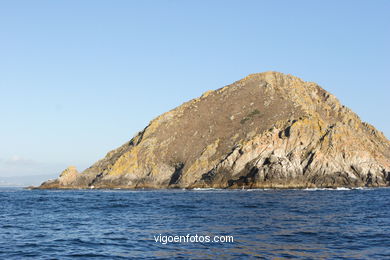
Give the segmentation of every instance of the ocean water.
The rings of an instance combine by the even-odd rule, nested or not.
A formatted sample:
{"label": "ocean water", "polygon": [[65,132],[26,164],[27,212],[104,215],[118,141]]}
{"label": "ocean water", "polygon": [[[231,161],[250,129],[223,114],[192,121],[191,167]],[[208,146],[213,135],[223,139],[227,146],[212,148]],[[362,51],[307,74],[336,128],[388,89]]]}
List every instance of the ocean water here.
{"label": "ocean water", "polygon": [[[249,258],[272,259],[390,259],[390,189],[288,190],[142,190],[137,191],[119,190],[84,190],[54,191],[25,190],[18,188],[0,188],[0,259],[176,259],[245,259]],[[168,236],[232,236],[234,241],[229,243],[213,242],[178,242],[164,243],[154,240]]]}

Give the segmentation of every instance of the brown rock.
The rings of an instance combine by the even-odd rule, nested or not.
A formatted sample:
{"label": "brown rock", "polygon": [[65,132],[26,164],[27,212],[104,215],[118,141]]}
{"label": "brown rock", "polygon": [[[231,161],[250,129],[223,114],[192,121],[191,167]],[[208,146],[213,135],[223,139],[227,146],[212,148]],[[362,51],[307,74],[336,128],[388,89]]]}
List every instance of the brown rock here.
{"label": "brown rock", "polygon": [[223,88],[213,91],[209,91],[199,98],[190,101],[156,118],[141,132],[124,145],[110,152],[102,159],[80,174],[74,168],[65,170],[56,181],[46,184],[42,184],[41,188],[87,188],[93,186],[97,188],[187,188],[204,187],[227,188],[284,188],[329,187],[388,186],[390,181],[390,143],[383,134],[370,125],[362,122],[356,114],[339,103],[335,97],[314,83],[303,81],[293,76],[275,72],[267,72],[252,75]]}
{"label": "brown rock", "polygon": [[58,179],[60,185],[65,186],[72,185],[72,183],[74,183],[77,178],[79,174],[75,166],[69,166],[68,168],[63,171],[60,175]]}

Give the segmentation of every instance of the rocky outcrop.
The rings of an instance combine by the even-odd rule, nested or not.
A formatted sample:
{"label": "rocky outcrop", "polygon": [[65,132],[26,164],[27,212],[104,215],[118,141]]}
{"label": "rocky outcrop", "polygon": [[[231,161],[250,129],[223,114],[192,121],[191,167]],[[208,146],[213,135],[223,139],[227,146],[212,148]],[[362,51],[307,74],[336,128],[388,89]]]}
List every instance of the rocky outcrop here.
{"label": "rocky outcrop", "polygon": [[[58,179],[54,180],[49,180],[45,182],[41,185],[42,187],[51,188],[55,188],[59,187],[64,188],[74,188],[80,175],[75,166],[70,166],[64,170],[60,175]],[[81,188],[84,185],[80,185]]]}
{"label": "rocky outcrop", "polygon": [[362,122],[357,115],[343,105],[331,94],[313,82],[305,82],[296,77],[275,72],[268,72],[251,75],[224,88],[208,92],[154,119],[145,129],[119,148],[112,151],[85,171],[79,173],[73,168],[65,170],[57,180],[42,184],[40,188],[206,188],[285,188],[330,187],[389,186],[390,180],[390,143],[383,134],[370,125]]}

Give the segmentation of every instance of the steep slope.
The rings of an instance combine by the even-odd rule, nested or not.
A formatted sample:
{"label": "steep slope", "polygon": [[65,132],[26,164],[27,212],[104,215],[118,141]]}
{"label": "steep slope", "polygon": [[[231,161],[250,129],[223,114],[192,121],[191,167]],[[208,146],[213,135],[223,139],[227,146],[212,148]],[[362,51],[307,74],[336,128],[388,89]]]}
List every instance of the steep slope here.
{"label": "steep slope", "polygon": [[154,119],[145,129],[119,148],[108,153],[105,157],[80,174],[74,168],[65,170],[59,179],[43,183],[40,188],[183,188],[207,187],[230,188],[258,188],[267,187],[282,188],[305,187],[374,186],[387,186],[390,182],[390,143],[383,134],[370,125],[362,122],[357,115],[343,105],[332,95],[314,83],[303,81],[296,77],[276,72],[267,72],[252,75],[218,90],[205,92],[200,98],[194,99]]}

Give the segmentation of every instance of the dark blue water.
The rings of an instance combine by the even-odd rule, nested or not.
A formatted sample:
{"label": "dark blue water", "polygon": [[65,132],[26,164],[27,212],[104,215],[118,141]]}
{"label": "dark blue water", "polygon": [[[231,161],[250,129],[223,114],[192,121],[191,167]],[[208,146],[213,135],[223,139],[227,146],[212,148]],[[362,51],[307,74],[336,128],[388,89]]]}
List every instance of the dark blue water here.
{"label": "dark blue water", "polygon": [[[24,190],[16,188],[0,188],[0,259],[126,259],[133,258],[170,259],[174,258],[213,259],[262,258],[266,259],[283,258],[318,259],[390,259],[390,189],[346,190],[287,190],[227,191],[223,190],[203,191],[167,190],[151,191],[96,190],[52,191]],[[155,241],[154,236],[163,235],[233,236],[234,243],[171,243],[163,244]]]}

